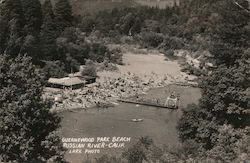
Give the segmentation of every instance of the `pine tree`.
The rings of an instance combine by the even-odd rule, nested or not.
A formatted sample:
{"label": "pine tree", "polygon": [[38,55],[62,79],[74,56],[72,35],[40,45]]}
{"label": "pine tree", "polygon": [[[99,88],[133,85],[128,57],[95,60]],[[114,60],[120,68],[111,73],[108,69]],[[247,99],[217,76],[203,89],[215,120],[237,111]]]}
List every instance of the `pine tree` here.
{"label": "pine tree", "polygon": [[5,51],[7,42],[7,40],[8,34],[7,36],[8,27],[7,20],[6,22],[2,16],[0,16],[0,54],[1,54]]}
{"label": "pine tree", "polygon": [[26,22],[25,21],[24,31],[23,36],[24,34],[23,44],[20,53],[23,54],[27,54],[27,55],[32,57],[33,63],[38,63],[39,57],[41,55],[40,50],[40,43],[39,36],[41,28],[42,20],[42,14],[41,5],[39,0],[31,0],[33,1],[27,0],[21,0],[23,11],[23,12]]}
{"label": "pine tree", "polygon": [[25,24],[25,19],[23,13],[22,6],[20,0],[7,0],[9,1],[4,1],[6,2],[2,4],[0,13],[2,17],[8,24],[8,28],[6,44],[6,53],[7,53],[14,57],[18,55],[22,46],[23,36],[23,28]]}
{"label": "pine tree", "polygon": [[21,0],[25,19],[26,19],[25,30],[28,35],[31,35],[35,36],[39,34],[40,32],[41,27],[42,23],[42,13],[41,4],[39,0]]}
{"label": "pine tree", "polygon": [[64,153],[58,136],[56,136],[55,131],[60,126],[60,119],[56,114],[50,111],[50,103],[42,98],[43,83],[43,78],[41,74],[32,64],[30,58],[18,56],[14,59],[8,59],[8,56],[2,55],[0,58],[0,94],[1,92],[0,104],[0,162],[21,162],[25,163],[46,162],[49,160],[60,163],[64,162],[63,155]]}
{"label": "pine tree", "polygon": [[54,15],[51,2],[50,0],[45,0],[45,1],[42,8],[43,8],[43,14],[44,20],[43,18],[43,23],[41,31],[41,39],[43,55],[45,55],[41,58],[47,60],[51,60],[55,59],[54,54],[55,56],[57,52],[56,49],[56,44],[57,32],[57,28],[55,22]]}
{"label": "pine tree", "polygon": [[55,13],[55,17],[57,22],[58,29],[61,33],[66,27],[68,27],[72,26],[73,17],[71,4],[70,4],[68,0],[58,0],[56,4],[55,5],[55,10],[54,8]]}
{"label": "pine tree", "polygon": [[45,0],[42,6],[43,17],[45,18],[47,16],[51,16],[49,17],[54,18],[55,17],[52,5],[50,0]]}
{"label": "pine tree", "polygon": [[24,25],[25,24],[23,12],[21,2],[20,0],[7,0],[5,1],[3,2],[5,3],[2,3],[0,12],[3,17],[5,17],[6,20],[9,21],[13,19],[14,19],[14,18],[19,20],[21,25]]}

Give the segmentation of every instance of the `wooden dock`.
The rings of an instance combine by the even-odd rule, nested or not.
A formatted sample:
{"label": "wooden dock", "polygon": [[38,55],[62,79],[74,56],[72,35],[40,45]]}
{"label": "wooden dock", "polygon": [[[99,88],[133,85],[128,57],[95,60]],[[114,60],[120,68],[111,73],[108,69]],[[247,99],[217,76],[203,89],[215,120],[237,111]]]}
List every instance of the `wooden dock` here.
{"label": "wooden dock", "polygon": [[177,109],[179,108],[174,108],[166,106],[160,104],[152,103],[141,101],[136,101],[125,99],[118,99],[118,101],[126,103],[129,103],[142,105],[155,107],[162,108],[173,109]]}

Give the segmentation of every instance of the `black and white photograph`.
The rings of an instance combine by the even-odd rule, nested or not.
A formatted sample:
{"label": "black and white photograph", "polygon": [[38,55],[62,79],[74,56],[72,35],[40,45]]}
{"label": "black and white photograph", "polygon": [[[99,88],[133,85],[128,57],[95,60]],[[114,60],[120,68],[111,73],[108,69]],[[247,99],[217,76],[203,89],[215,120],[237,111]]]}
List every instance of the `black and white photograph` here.
{"label": "black and white photograph", "polygon": [[0,163],[250,163],[250,0],[0,0]]}

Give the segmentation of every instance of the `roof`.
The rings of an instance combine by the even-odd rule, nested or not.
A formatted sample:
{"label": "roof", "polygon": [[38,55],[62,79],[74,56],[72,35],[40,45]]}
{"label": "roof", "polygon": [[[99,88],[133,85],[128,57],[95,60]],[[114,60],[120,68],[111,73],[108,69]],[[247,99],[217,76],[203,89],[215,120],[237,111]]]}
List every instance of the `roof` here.
{"label": "roof", "polygon": [[85,84],[87,82],[83,79],[85,78],[75,77],[66,77],[64,78],[50,78],[48,81],[48,83],[60,85],[67,86],[77,85],[81,84]]}
{"label": "roof", "polygon": [[84,79],[82,80],[87,79],[85,80],[92,79],[96,79],[96,77],[94,76],[81,76],[80,78]]}
{"label": "roof", "polygon": [[78,72],[76,73],[72,73],[68,75],[68,76],[72,78],[72,77],[76,77],[84,79],[94,79],[97,77],[95,76],[90,76],[86,75],[82,76],[81,73],[82,72]]}

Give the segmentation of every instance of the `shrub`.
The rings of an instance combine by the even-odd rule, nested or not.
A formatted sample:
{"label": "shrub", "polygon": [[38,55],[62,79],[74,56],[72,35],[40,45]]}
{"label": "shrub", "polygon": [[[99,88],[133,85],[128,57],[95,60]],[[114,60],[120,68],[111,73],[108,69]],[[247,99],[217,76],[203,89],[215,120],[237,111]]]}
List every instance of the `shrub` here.
{"label": "shrub", "polygon": [[111,156],[111,157],[107,155],[103,155],[102,157],[98,158],[97,158],[95,162],[98,163],[122,163],[122,159],[121,158],[117,158],[113,156]]}
{"label": "shrub", "polygon": [[141,40],[142,40],[145,47],[154,47],[154,48],[159,46],[164,40],[164,38],[163,34],[156,33],[150,32],[146,33],[141,33]]}
{"label": "shrub", "polygon": [[165,57],[170,58],[174,58],[174,50],[170,49],[168,50],[163,52],[165,56]]}
{"label": "shrub", "polygon": [[87,60],[85,66],[87,66],[83,69],[79,71],[81,71],[81,75],[84,76],[91,76],[96,77],[97,76],[96,67],[93,61],[89,60]]}
{"label": "shrub", "polygon": [[207,70],[203,69],[197,68],[196,67],[191,65],[187,63],[184,63],[182,66],[182,67],[181,71],[184,72],[188,73],[189,74],[196,75],[194,76],[199,76],[206,75],[208,73]]}
{"label": "shrub", "polygon": [[106,58],[107,58],[109,62],[114,63],[121,65],[123,64],[122,56],[123,56],[120,49],[119,48],[115,48],[115,49],[110,50],[109,54],[108,52]]}
{"label": "shrub", "polygon": [[63,63],[59,61],[45,61],[45,67],[44,65],[43,70],[47,79],[51,77],[55,77],[60,78],[65,76],[66,75],[64,63]]}
{"label": "shrub", "polygon": [[89,53],[90,58],[89,59],[93,60],[91,61],[95,61],[99,63],[100,63],[104,61],[105,57],[109,52],[108,48],[102,44],[100,43],[94,43],[90,45],[90,55]]}
{"label": "shrub", "polygon": [[176,37],[166,36],[165,35],[164,40],[160,46],[159,48],[164,49],[164,51],[166,51],[170,49],[175,50],[182,49],[185,45],[184,41],[180,38]]}

